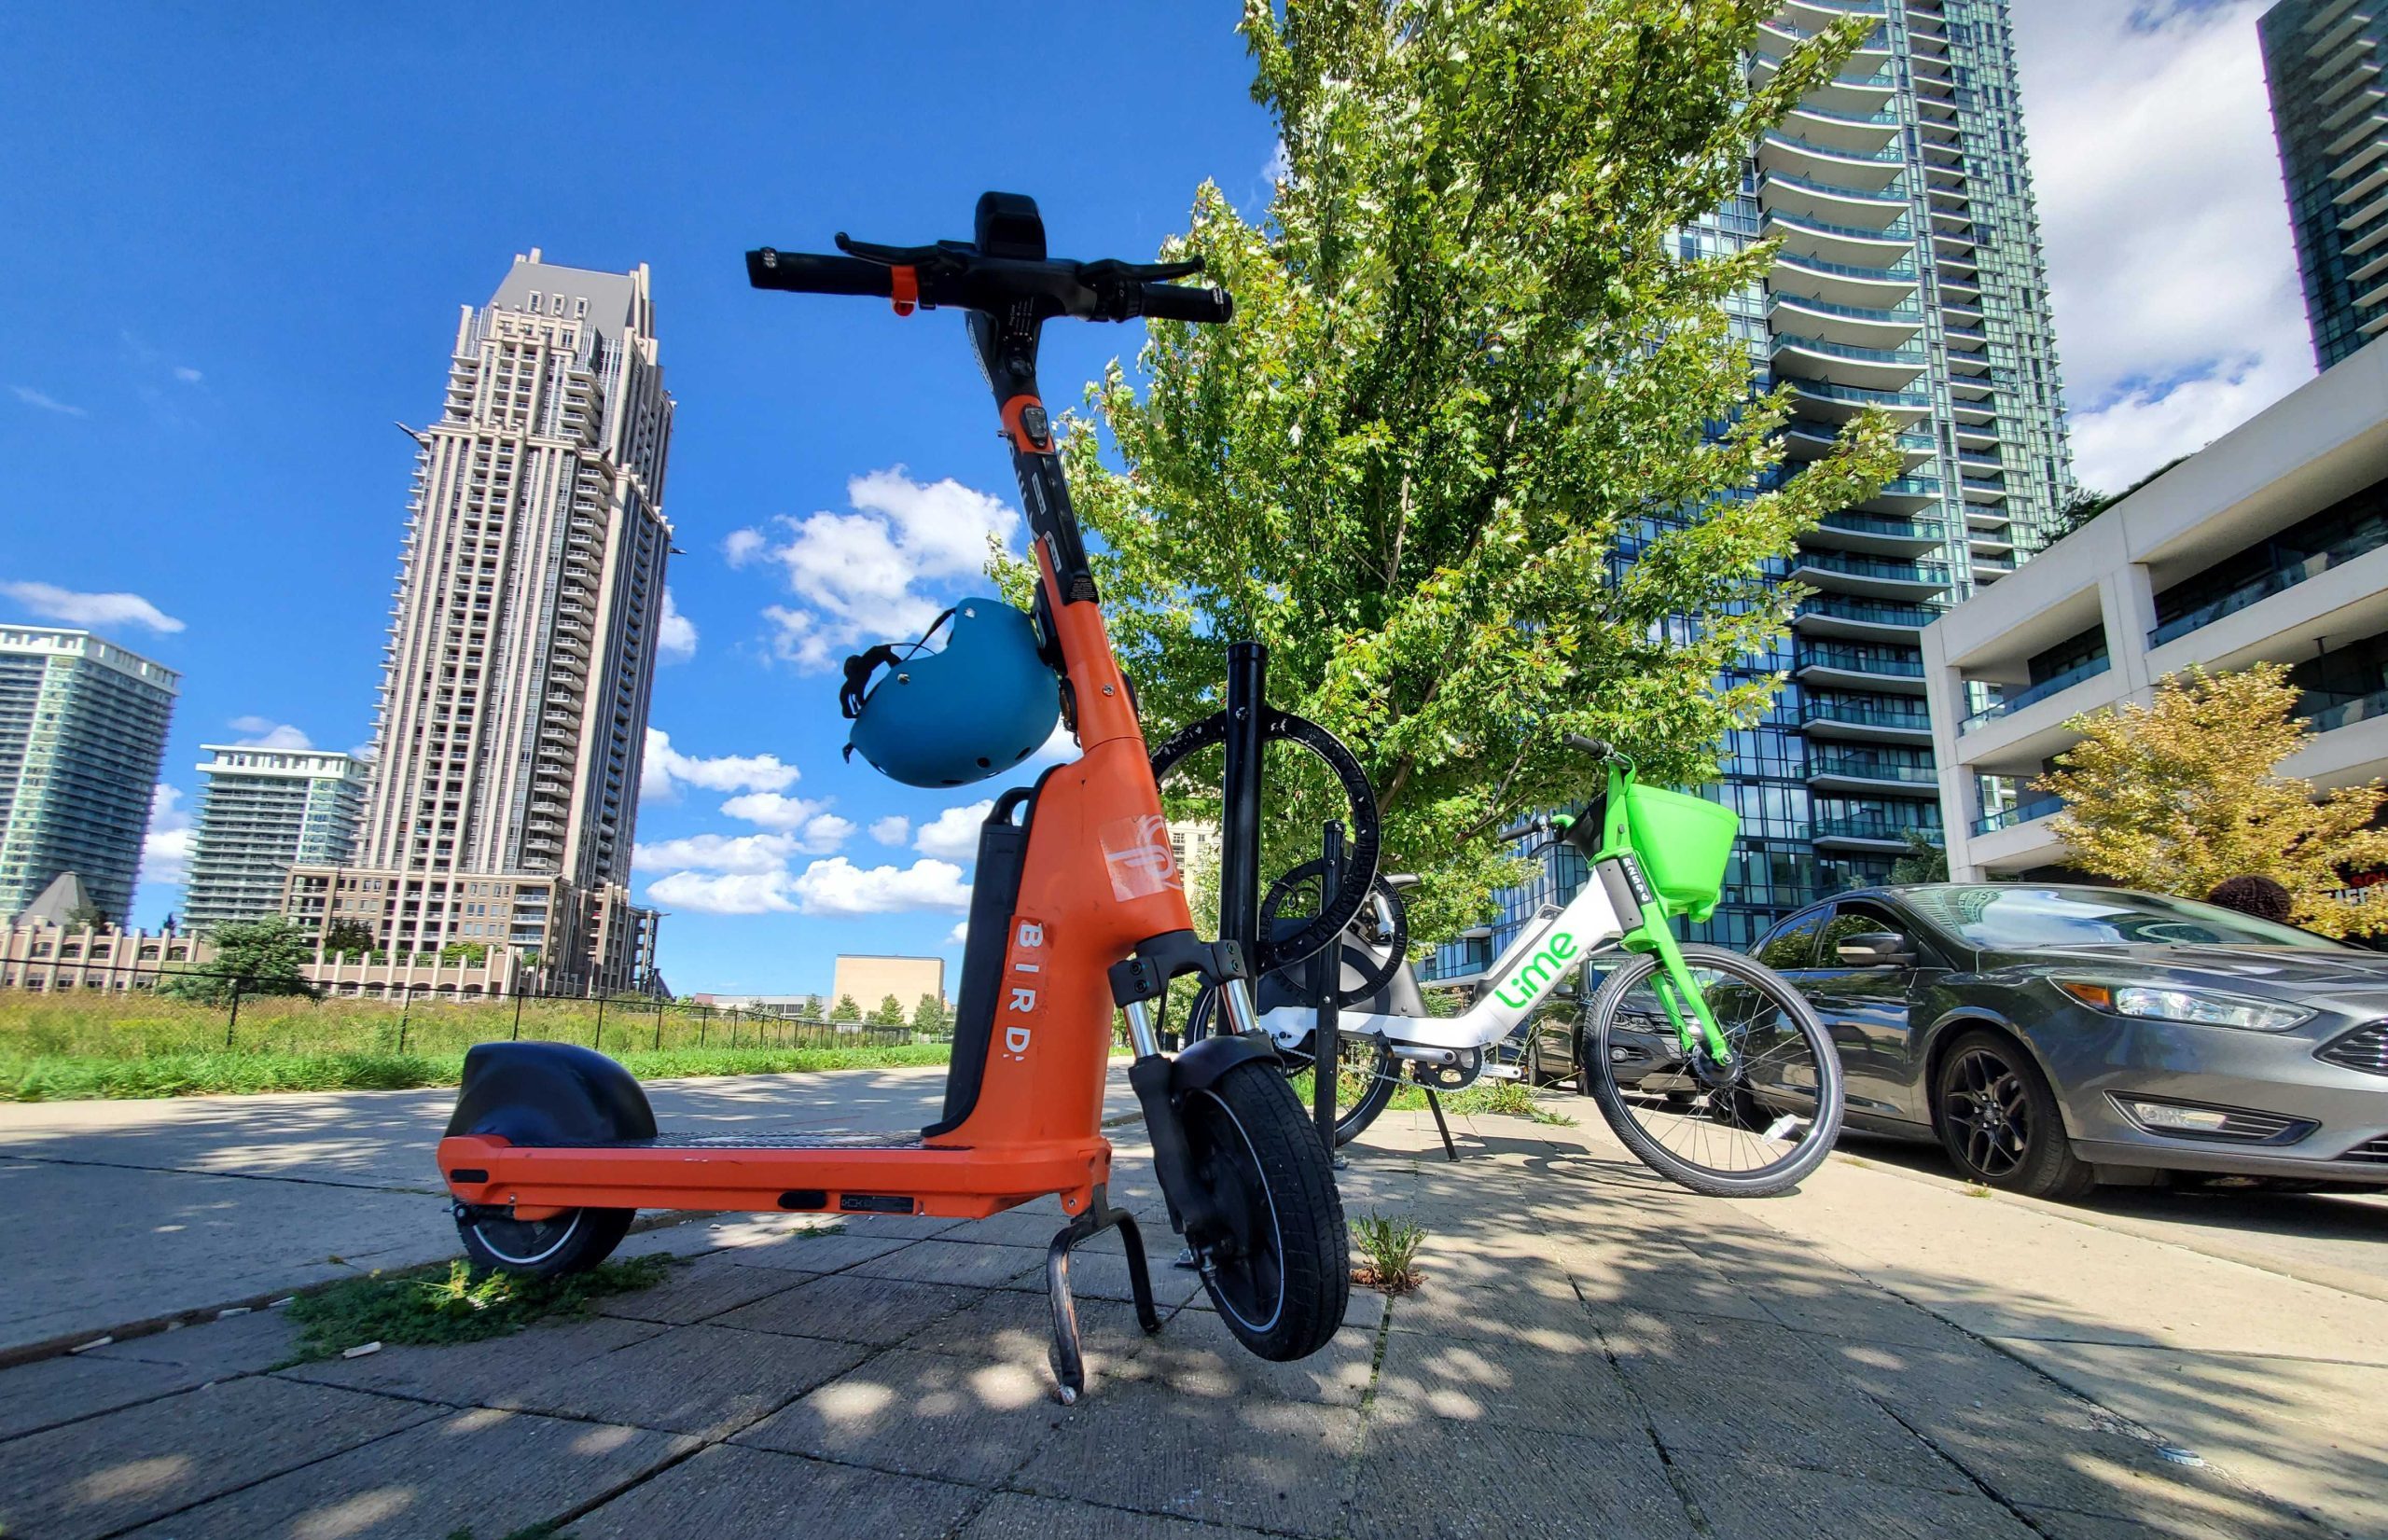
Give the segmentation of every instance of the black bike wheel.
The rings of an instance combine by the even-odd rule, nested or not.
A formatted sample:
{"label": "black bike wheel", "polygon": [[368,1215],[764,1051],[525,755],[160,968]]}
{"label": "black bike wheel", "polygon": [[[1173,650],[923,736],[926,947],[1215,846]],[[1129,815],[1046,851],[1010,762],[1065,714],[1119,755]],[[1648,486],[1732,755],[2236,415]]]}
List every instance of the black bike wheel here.
{"label": "black bike wheel", "polygon": [[1828,1156],[1840,1130],[1843,1105],[1841,1071],[1837,1053],[1821,1021],[1787,980],[1750,958],[1718,948],[1692,945],[1681,948],[1686,965],[1736,1056],[1732,1078],[1721,1084],[1619,1086],[1611,1069],[1610,1034],[1619,1016],[1647,1017],[1648,1005],[1628,1000],[1638,990],[1648,999],[1660,964],[1654,953],[1632,954],[1611,972],[1590,1005],[1585,1070],[1604,1119],[1622,1143],[1650,1168],[1696,1192],[1719,1197],[1767,1197],[1793,1187]]}
{"label": "black bike wheel", "polygon": [[549,1219],[531,1221],[489,1217],[464,1212],[456,1214],[457,1228],[468,1259],[479,1267],[530,1277],[556,1277],[587,1270],[604,1261],[622,1241],[636,1213],[632,1209],[570,1209]]}
{"label": "black bike wheel", "polygon": [[1962,1034],[1941,1055],[1934,1079],[1933,1123],[1952,1160],[1969,1179],[1980,1185],[2066,1202],[2086,1196],[2096,1185],[2094,1170],[2073,1154],[2053,1092],[2023,1049],[1999,1033],[1978,1028]]}
{"label": "black bike wheel", "polygon": [[[1335,1142],[1339,1147],[1360,1135],[1377,1119],[1401,1088],[1400,1067],[1385,1041],[1344,1033],[1339,1035],[1340,1060],[1335,1116]],[[1307,1117],[1312,1112],[1313,1050],[1310,1037],[1298,1045],[1279,1047],[1280,1062]],[[1188,1016],[1185,1040],[1190,1043],[1208,1035],[1215,1028],[1215,990],[1200,993]]]}
{"label": "black bike wheel", "polygon": [[1283,1077],[1260,1061],[1245,1061],[1184,1100],[1180,1110],[1196,1179],[1218,1204],[1225,1233],[1196,1247],[1205,1289],[1229,1329],[1247,1349],[1267,1361],[1297,1361],[1324,1347],[1342,1323],[1349,1303],[1349,1245],[1346,1223],[1326,1153]]}

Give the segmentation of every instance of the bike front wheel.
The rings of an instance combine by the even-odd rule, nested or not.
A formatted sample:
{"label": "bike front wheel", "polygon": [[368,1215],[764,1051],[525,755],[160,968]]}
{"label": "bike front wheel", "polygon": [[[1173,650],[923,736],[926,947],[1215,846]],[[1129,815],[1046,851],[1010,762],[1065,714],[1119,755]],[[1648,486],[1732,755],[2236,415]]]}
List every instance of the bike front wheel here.
{"label": "bike front wheel", "polygon": [[1350,1270],[1348,1230],[1326,1151],[1282,1075],[1265,1062],[1251,1060],[1229,1070],[1212,1085],[1187,1094],[1179,1108],[1195,1175],[1217,1207],[1221,1232],[1197,1242],[1197,1259],[1207,1292],[1229,1329],[1249,1351],[1269,1361],[1303,1359],[1325,1345],[1342,1324],[1349,1302]]}
{"label": "bike front wheel", "polygon": [[[1839,1057],[1821,1020],[1789,982],[1751,958],[1719,948],[1688,944],[1680,949],[1687,971],[1734,1055],[1729,1074],[1717,1074],[1695,1023],[1688,1053],[1674,1034],[1669,1013],[1690,1021],[1654,953],[1632,953],[1609,974],[1589,1006],[1582,1071],[1609,1127],[1632,1153],[1652,1169],[1696,1192],[1721,1197],[1765,1197],[1790,1189],[1826,1158],[1840,1132],[1844,1104]],[[1619,1081],[1620,1064],[1633,1065],[1634,1081]]]}

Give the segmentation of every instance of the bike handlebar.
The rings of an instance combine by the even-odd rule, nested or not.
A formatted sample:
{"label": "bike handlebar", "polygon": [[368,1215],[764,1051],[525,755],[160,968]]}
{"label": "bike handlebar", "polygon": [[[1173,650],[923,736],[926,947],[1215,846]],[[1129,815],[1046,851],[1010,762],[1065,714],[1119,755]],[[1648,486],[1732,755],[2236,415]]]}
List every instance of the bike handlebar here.
{"label": "bike handlebar", "polygon": [[1544,828],[1546,820],[1537,817],[1499,831],[1494,838],[1505,843],[1524,838]]}
{"label": "bike handlebar", "polygon": [[1613,746],[1605,742],[1576,733],[1569,733],[1564,739],[1566,745],[1597,758],[1606,759],[1614,754]]}

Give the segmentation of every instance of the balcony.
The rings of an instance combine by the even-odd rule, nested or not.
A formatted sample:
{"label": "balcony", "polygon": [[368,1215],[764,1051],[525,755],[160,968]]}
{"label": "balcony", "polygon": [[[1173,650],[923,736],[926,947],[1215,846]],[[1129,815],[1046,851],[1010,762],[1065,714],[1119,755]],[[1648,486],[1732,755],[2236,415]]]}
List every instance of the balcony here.
{"label": "balcony", "polygon": [[1894,346],[1912,340],[1921,329],[1923,318],[1922,309],[1916,305],[1881,306],[1855,305],[1790,293],[1777,293],[1770,296],[1767,322],[1774,332],[1806,335],[1839,343],[1869,346]]}
{"label": "balcony", "polygon": [[1812,697],[1802,705],[1798,719],[1802,731],[1811,738],[1920,744],[1929,744],[1932,725],[1927,712],[1920,701]]}
{"label": "balcony", "polygon": [[1926,363],[1922,349],[1884,349],[1833,341],[1784,332],[1772,338],[1771,360],[1778,373],[1806,380],[1819,380],[1863,389],[1895,391],[1913,382]]}
{"label": "balcony", "polygon": [[1904,215],[1881,226],[1838,224],[1825,218],[1799,215],[1784,209],[1770,209],[1764,214],[1760,233],[1764,238],[1783,240],[1784,249],[1840,260],[1888,263],[1909,256],[1913,250],[1913,230]]}
{"label": "balcony", "polygon": [[1904,259],[1887,266],[1872,266],[1840,261],[1785,250],[1778,253],[1768,282],[1771,294],[1778,297],[1802,297],[1866,310],[1895,310],[1913,303],[1917,290],[1916,269]]}
{"label": "balcony", "polygon": [[1961,734],[2008,715],[2041,701],[2048,699],[2078,683],[2105,673],[2111,670],[2111,658],[2101,657],[2083,662],[2019,691],[1965,718],[1959,727]]}
{"label": "balcony", "polygon": [[1812,839],[1818,846],[1867,850],[1905,851],[1910,832],[1938,843],[1940,833],[1939,825],[1873,818],[1839,817],[1815,819],[1812,825]]}
{"label": "balcony", "polygon": [[2270,572],[2236,587],[2224,595],[2153,629],[2148,634],[2149,648],[2159,646],[2381,548],[2388,543],[2388,525],[2336,544],[2293,565]]}
{"label": "balcony", "polygon": [[[1768,129],[1757,140],[1757,171],[1790,179],[1812,179],[1828,188],[1845,188],[1867,198],[1881,198],[1908,168],[1906,150],[1884,144],[1862,151],[1817,143],[1783,129]],[[1907,203],[1901,197],[1901,214]]]}
{"label": "balcony", "polygon": [[1830,592],[1850,593],[1871,598],[1919,601],[1945,591],[1952,581],[1948,564],[1938,562],[1904,561],[1801,549],[1791,560],[1790,578]]}
{"label": "balcony", "polygon": [[1902,415],[1920,419],[1932,409],[1932,397],[1921,393],[1860,387],[1820,381],[1778,377],[1777,382],[1790,384],[1798,394],[1796,409],[1807,415],[1843,423],[1868,408],[1879,408],[1895,417]]}
{"label": "balcony", "polygon": [[1878,602],[1825,595],[1806,600],[1793,616],[1794,633],[1803,638],[1830,637],[1859,640],[1900,638],[1937,620],[1945,611],[1941,606]]}
{"label": "balcony", "polygon": [[1936,767],[1883,759],[1871,755],[1854,754],[1812,755],[1806,778],[1810,787],[1819,790],[1874,791],[1888,789],[1905,790],[1938,786],[1939,773]]}
{"label": "balcony", "polygon": [[1971,825],[1972,833],[1979,837],[2054,815],[2064,808],[2064,803],[2061,798],[2044,796],[1987,813],[1976,819]]}
{"label": "balcony", "polygon": [[[1858,509],[1869,514],[1909,519],[1927,507],[1937,507],[1941,493],[1941,484],[1937,477],[1904,475],[1884,482],[1873,494],[1855,505]],[[1940,525],[1940,530],[1945,535],[1946,526]]]}
{"label": "balcony", "polygon": [[1907,214],[1909,201],[1896,185],[1877,185],[1870,178],[1862,186],[1844,179],[1812,173],[1812,168],[1784,169],[1779,164],[1766,167],[1758,188],[1762,206],[1768,210],[1782,209],[1797,215],[1853,227],[1885,228]]}
{"label": "balcony", "polygon": [[1804,100],[1784,118],[1783,127],[1798,141],[1844,153],[1870,156],[1883,149],[1895,138],[1900,125],[1896,113],[1886,109],[1864,113],[1835,110],[1812,99]]}
{"label": "balcony", "polygon": [[1947,525],[1937,520],[1881,516],[1849,510],[1837,510],[1823,517],[1815,528],[1803,534],[1801,539],[1832,548],[1878,554],[1913,556],[1940,548],[1947,538]]}
{"label": "balcony", "polygon": [[1803,685],[1813,687],[1887,691],[1915,695],[1923,694],[1924,671],[1920,656],[1904,656],[1881,649],[1822,644],[1799,646],[1795,654],[1795,675]]}
{"label": "balcony", "polygon": [[1968,503],[2002,503],[2006,496],[2006,489],[2003,481],[1967,476],[1961,479],[1963,495]]}

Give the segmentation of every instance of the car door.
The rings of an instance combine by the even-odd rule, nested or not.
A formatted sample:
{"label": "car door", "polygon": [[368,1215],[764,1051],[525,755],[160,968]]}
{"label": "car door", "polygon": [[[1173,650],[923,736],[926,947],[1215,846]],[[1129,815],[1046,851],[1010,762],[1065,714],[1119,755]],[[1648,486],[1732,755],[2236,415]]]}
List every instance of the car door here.
{"label": "car door", "polygon": [[[1948,970],[1938,965],[1911,922],[1878,901],[1853,898],[1836,901],[1817,937],[1814,965],[1798,978],[1798,985],[1826,1024],[1841,1054],[1849,1110],[1874,1117],[1916,1120],[1907,1065],[1911,1056],[1910,1006],[1922,985]],[[1905,955],[1895,960],[1857,963],[1839,955],[1840,944],[1855,936],[1888,934],[1905,941]]]}

